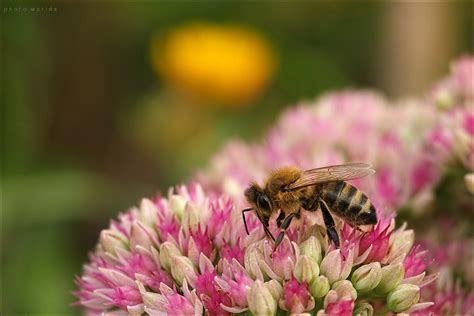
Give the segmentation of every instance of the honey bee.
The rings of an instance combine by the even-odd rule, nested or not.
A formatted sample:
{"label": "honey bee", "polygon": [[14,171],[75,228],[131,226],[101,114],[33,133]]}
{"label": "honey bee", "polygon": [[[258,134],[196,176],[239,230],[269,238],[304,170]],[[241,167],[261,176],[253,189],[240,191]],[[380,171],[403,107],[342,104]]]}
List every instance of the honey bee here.
{"label": "honey bee", "polygon": [[[266,235],[274,241],[277,248],[284,237],[285,232],[294,217],[299,218],[302,210],[313,212],[321,209],[328,238],[339,248],[340,243],[331,212],[353,227],[364,225],[374,225],[377,221],[376,210],[366,195],[355,187],[345,181],[368,176],[375,172],[370,165],[362,163],[348,163],[307,170],[303,170],[297,167],[286,167],[278,169],[271,173],[263,188],[257,184],[253,184],[246,189],[244,195],[252,207],[242,210],[243,220],[247,234],[249,234],[245,216],[246,212],[254,210],[264,229]],[[276,240],[269,229],[269,220],[271,215],[280,209],[280,213],[276,220],[277,226],[281,229]]]}

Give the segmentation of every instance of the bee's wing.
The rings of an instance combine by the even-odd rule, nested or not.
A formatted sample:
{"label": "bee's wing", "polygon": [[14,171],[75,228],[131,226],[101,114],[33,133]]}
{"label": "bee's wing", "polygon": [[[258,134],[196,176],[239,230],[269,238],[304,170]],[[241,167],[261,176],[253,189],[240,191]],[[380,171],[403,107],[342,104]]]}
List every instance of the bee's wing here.
{"label": "bee's wing", "polygon": [[346,164],[336,165],[313,169],[307,170],[304,171],[302,176],[298,180],[288,186],[290,190],[312,185],[319,183],[335,181],[345,181],[363,177],[373,174],[375,172],[370,165],[362,163],[350,163]]}

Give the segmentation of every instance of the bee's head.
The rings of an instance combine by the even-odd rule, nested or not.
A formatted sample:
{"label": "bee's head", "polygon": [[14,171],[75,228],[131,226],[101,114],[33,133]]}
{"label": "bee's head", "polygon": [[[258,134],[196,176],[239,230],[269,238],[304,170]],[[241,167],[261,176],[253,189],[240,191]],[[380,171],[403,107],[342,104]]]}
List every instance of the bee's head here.
{"label": "bee's head", "polygon": [[273,207],[270,199],[267,195],[262,188],[255,184],[253,184],[245,190],[245,196],[247,200],[253,207],[262,221],[267,221],[263,223],[268,225],[268,220],[271,216]]}
{"label": "bee's head", "polygon": [[256,184],[253,184],[245,190],[245,197],[252,207],[246,209],[242,211],[243,220],[247,234],[249,234],[245,216],[245,212],[255,210],[257,216],[260,221],[263,225],[263,228],[266,235],[274,241],[276,240],[271,233],[269,229],[269,220],[272,213],[273,205],[271,200],[262,188]]}

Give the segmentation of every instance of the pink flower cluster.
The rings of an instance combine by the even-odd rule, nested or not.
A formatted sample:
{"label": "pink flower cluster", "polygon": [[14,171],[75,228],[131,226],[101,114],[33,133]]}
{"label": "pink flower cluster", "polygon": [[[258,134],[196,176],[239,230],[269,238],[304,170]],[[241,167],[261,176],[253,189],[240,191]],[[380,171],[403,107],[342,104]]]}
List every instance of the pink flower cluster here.
{"label": "pink flower cluster", "polygon": [[464,56],[451,65],[451,74],[435,86],[428,98],[428,102],[439,108],[438,121],[429,136],[429,143],[436,151],[438,158],[445,160],[449,163],[460,162],[467,170],[465,178],[466,185],[469,191],[474,195],[474,58],[471,56]]}
{"label": "pink flower cluster", "polygon": [[[329,245],[315,213],[305,214],[298,225],[293,225],[280,246],[275,250],[273,243],[266,239],[262,227],[254,216],[249,216],[250,236],[245,233],[240,210],[231,200],[220,195],[206,194],[199,185],[181,186],[164,197],[142,200],[140,206],[120,215],[118,221],[113,221],[109,229],[102,231],[97,248],[84,268],[83,276],[77,278],[79,304],[87,308],[88,314],[120,313],[160,315],[171,314],[208,315],[223,315],[248,311],[257,314],[273,314],[280,310],[293,313],[316,312],[320,315],[350,315],[357,308],[373,309],[372,303],[387,305],[393,312],[412,311],[431,306],[430,302],[419,303],[420,289],[434,280],[435,275],[426,276],[426,263],[423,252],[414,246],[414,233],[403,226],[395,230],[393,217],[383,217],[371,232],[365,234],[344,224],[341,228],[342,244],[340,250]],[[357,300],[363,294],[363,300]]]}
{"label": "pink flower cluster", "polygon": [[[207,169],[197,174],[194,184],[170,190],[167,196],[142,200],[140,206],[127,211],[102,232],[97,246],[77,283],[78,304],[84,306],[89,314],[220,315],[249,312],[256,315],[273,315],[280,311],[326,315],[371,315],[382,312],[409,313],[416,315],[474,313],[474,297],[472,293],[472,276],[459,261],[459,252],[468,252],[473,240],[460,233],[458,239],[444,241],[434,237],[436,227],[450,226],[442,231],[449,236],[459,226],[454,215],[452,225],[436,213],[443,204],[438,195],[440,188],[445,190],[447,169],[462,168],[465,179],[454,178],[455,187],[447,192],[459,192],[457,181],[474,193],[474,127],[473,58],[466,56],[453,64],[451,75],[440,83],[425,99],[403,101],[393,104],[373,91],[346,91],[324,95],[314,102],[304,103],[285,112],[260,143],[248,144],[238,141],[231,142],[215,155]],[[328,243],[321,214],[307,212],[291,225],[278,249],[266,238],[260,222],[253,213],[247,220],[250,236],[245,233],[240,210],[248,206],[242,193],[251,181],[262,183],[269,172],[277,166],[294,165],[306,169],[348,161],[370,162],[377,171],[376,175],[351,181],[368,195],[378,210],[379,221],[370,232],[364,233],[336,219],[336,225],[341,241],[340,249]],[[415,244],[415,233],[405,225],[395,227],[395,212],[405,208],[415,220],[431,209],[434,220],[422,222],[423,236],[416,234],[426,250]],[[445,210],[466,217],[465,207],[473,200],[466,192],[454,197],[459,203]],[[275,213],[270,220],[270,230],[276,234]],[[453,279],[454,272],[466,279]]]}
{"label": "pink flower cluster", "polygon": [[346,91],[324,95],[313,103],[304,103],[283,113],[275,127],[268,132],[262,143],[248,145],[238,141],[231,142],[220,152],[215,155],[208,169],[198,174],[197,179],[207,187],[230,195],[237,199],[242,199],[241,193],[250,182],[255,181],[262,182],[267,174],[276,166],[295,165],[305,169],[353,161],[370,162],[377,171],[376,175],[354,181],[371,198],[378,209],[390,212],[409,202],[428,205],[431,198],[432,185],[438,177],[438,169],[432,156],[422,150],[424,143],[423,137],[413,138],[413,134],[427,135],[436,120],[435,109],[418,101],[408,100],[396,105],[390,104],[380,95],[371,91]]}

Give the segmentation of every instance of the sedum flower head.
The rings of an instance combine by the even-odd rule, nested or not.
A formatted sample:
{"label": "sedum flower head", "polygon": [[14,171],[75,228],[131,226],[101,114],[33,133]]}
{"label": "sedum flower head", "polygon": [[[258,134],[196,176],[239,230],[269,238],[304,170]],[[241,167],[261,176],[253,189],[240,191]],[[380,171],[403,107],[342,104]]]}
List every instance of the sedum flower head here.
{"label": "sedum flower head", "polygon": [[437,124],[434,126],[429,134],[427,143],[432,151],[442,163],[447,163],[452,164],[453,161],[463,166],[467,171],[465,178],[465,184],[468,191],[472,194],[474,194],[473,186],[470,174],[474,171],[474,78],[474,57],[466,55],[451,63],[451,73],[445,78],[434,86],[429,96],[429,102],[435,106],[440,107]]}
{"label": "sedum flower head", "polygon": [[[291,165],[306,169],[354,161],[370,162],[377,171],[373,176],[351,181],[369,196],[377,209],[385,213],[390,213],[402,206],[415,204],[422,205],[421,209],[430,209],[431,193],[439,178],[440,172],[432,153],[425,151],[426,140],[421,136],[429,133],[436,121],[436,109],[418,100],[414,100],[392,104],[383,96],[373,91],[356,91],[348,90],[326,94],[311,102],[303,103],[289,109],[281,115],[276,125],[266,133],[261,143],[246,144],[239,141],[231,142],[215,155],[207,169],[197,174],[196,179],[208,188],[231,195],[236,201],[243,202],[242,192],[250,182],[256,181],[261,184],[270,172],[277,167]],[[387,244],[375,248],[370,256],[380,256]],[[374,239],[385,234],[385,225],[380,229]],[[367,248],[371,241],[366,239],[366,246]]]}
{"label": "sedum flower head", "polygon": [[[402,299],[404,306],[417,303],[419,294],[410,295],[405,291],[400,293],[400,286],[422,286],[420,277],[413,279],[405,278],[402,284],[398,286],[384,276],[384,271],[394,264],[387,262],[391,253],[387,250],[383,256],[369,256],[369,249],[361,253],[360,245],[364,232],[351,231],[352,239],[342,244],[341,249],[335,249],[319,231],[319,225],[309,219],[316,214],[305,213],[301,222],[291,226],[279,247],[275,249],[273,243],[266,239],[262,227],[255,215],[248,217],[250,235],[246,235],[240,212],[240,206],[225,196],[207,193],[198,185],[180,187],[169,191],[168,196],[150,200],[144,199],[139,206],[119,215],[118,220],[112,221],[110,227],[101,233],[98,244],[84,268],[83,275],[77,278],[78,289],[75,293],[79,303],[91,313],[99,313],[120,310],[133,314],[146,313],[152,315],[177,313],[223,315],[248,311],[260,315],[275,315],[279,310],[294,313],[315,313],[332,315],[338,311],[343,314],[352,312],[354,307],[371,301],[388,304],[398,310]],[[410,254],[403,260],[407,271],[419,272],[424,266],[417,261],[420,252],[415,248],[414,256]],[[382,282],[391,284],[390,293],[382,291],[376,292]],[[388,239],[397,231],[387,229]],[[273,223],[270,228],[276,231]],[[362,294],[363,300],[357,300]]]}
{"label": "sedum flower head", "polygon": [[[437,206],[438,192],[445,188],[443,170],[452,165],[462,168],[463,177],[453,179],[468,189],[462,193],[473,192],[474,116],[472,110],[474,103],[472,70],[474,69],[474,59],[467,55],[453,64],[452,73],[436,87],[426,100],[412,100],[391,104],[384,97],[371,91],[343,91],[324,95],[315,101],[302,104],[283,113],[277,124],[265,135],[263,143],[247,144],[233,141],[214,157],[207,170],[195,176],[202,185],[182,186],[170,191],[166,197],[144,199],[139,206],[121,214],[100,234],[99,242],[81,276],[76,279],[78,304],[84,306],[91,315],[110,312],[151,315],[177,314],[224,315],[236,313],[274,315],[278,313],[308,313],[317,315],[376,315],[381,313],[440,314],[472,314],[474,305],[473,293],[462,289],[462,284],[473,280],[472,256],[465,258],[458,253],[468,253],[472,249],[472,239],[460,238],[446,249],[429,244],[434,238],[427,238],[422,244],[432,247],[430,253],[415,245],[415,232],[406,224],[396,227],[394,210],[402,208],[418,215]],[[240,211],[247,206],[242,191],[252,181],[262,182],[271,170],[278,166],[295,165],[307,169],[346,161],[372,162],[378,173],[372,176],[352,181],[370,197],[378,212],[378,222],[369,232],[363,232],[336,219],[336,225],[342,245],[337,249],[327,241],[320,212],[303,212],[301,218],[291,224],[278,248],[266,238],[260,222],[255,214],[248,214],[247,223],[251,235],[246,235]],[[454,226],[444,219],[432,226],[443,230],[443,223],[453,227],[443,237],[450,238]],[[275,236],[278,232],[273,215],[269,228]],[[459,199],[459,208],[471,201],[462,196]],[[462,275],[460,280],[453,279],[453,274]],[[440,274],[427,272],[438,269]],[[447,208],[447,214],[455,214]]]}

